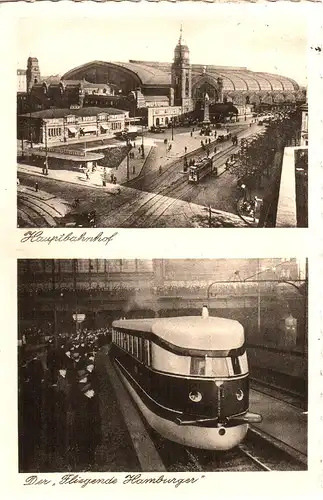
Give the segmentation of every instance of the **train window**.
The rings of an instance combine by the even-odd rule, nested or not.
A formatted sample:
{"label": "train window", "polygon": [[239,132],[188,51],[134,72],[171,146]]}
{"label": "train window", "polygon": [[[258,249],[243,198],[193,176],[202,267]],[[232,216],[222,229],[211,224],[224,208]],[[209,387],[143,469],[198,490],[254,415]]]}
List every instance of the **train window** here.
{"label": "train window", "polygon": [[150,345],[149,341],[145,339],[143,342],[143,360],[146,365],[150,366]]}
{"label": "train window", "polygon": [[248,364],[246,352],[241,356],[239,358],[241,370],[242,373],[247,373],[248,371]]}
{"label": "train window", "polygon": [[206,366],[206,362],[205,358],[199,357],[191,357],[191,361],[190,372],[191,375],[205,375]]}
{"label": "train window", "polygon": [[138,357],[140,361],[143,361],[143,340],[142,338],[138,338]]}
{"label": "train window", "polygon": [[207,358],[207,368],[206,372],[207,376],[212,376],[217,377],[228,376],[229,374],[228,366],[227,365],[226,358]]}
{"label": "train window", "polygon": [[234,375],[241,374],[241,369],[239,361],[239,359],[240,358],[232,356],[234,357],[231,357],[233,369]]}
{"label": "train window", "polygon": [[132,355],[133,353],[133,344],[134,338],[131,334],[129,337],[129,343],[130,343],[129,347],[129,351]]}
{"label": "train window", "polygon": [[166,350],[152,342],[150,344],[150,366],[156,370],[166,373],[172,373],[178,375],[190,375],[190,370],[191,358],[188,356],[179,356],[171,352]]}
{"label": "train window", "polygon": [[138,357],[138,337],[134,337],[133,348],[133,353],[135,357]]}

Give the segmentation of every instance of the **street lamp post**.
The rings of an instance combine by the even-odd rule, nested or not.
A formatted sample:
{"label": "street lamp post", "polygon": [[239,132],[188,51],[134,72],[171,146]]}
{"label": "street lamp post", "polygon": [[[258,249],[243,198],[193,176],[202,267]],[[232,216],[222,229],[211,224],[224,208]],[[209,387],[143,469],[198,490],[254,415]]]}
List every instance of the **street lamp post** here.
{"label": "street lamp post", "polygon": [[129,140],[127,137],[127,181],[129,181],[130,174],[129,172],[130,168],[129,159]]}
{"label": "street lamp post", "polygon": [[174,136],[173,131],[174,133],[173,128],[173,118],[171,118],[171,130],[172,136],[171,134],[172,142],[174,140]]}
{"label": "street lamp post", "polygon": [[142,126],[142,142],[141,146],[142,150],[142,158],[145,158],[144,147],[144,136],[143,123]]}
{"label": "street lamp post", "polygon": [[47,135],[47,125],[46,121],[44,121],[45,139],[45,164],[44,171],[45,175],[48,175],[48,152]]}

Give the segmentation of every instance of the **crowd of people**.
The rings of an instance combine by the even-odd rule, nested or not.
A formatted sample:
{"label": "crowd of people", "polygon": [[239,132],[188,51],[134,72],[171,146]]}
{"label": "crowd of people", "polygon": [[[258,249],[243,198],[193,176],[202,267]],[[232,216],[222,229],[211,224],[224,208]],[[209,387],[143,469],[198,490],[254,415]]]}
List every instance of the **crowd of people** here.
{"label": "crowd of people", "polygon": [[[51,470],[53,463],[62,465],[62,470],[89,470],[94,466],[96,447],[101,443],[101,425],[98,378],[95,366],[95,358],[100,347],[109,341],[109,329],[105,328],[100,330],[84,330],[70,334],[60,334],[55,338],[45,335],[41,338],[44,343],[32,344],[26,341],[25,333],[19,348],[18,376],[19,434],[19,463],[21,472],[26,472],[41,468],[42,471]],[[38,329],[39,343],[42,331]]]}
{"label": "crowd of people", "polygon": [[[80,287],[81,284],[78,284],[77,291],[78,296],[87,295],[94,296],[101,293],[106,297],[111,298],[116,298],[121,300],[125,300],[138,294],[142,295],[153,296],[156,298],[166,296],[179,296],[192,295],[198,297],[202,297],[206,296],[209,281],[203,282],[192,282],[165,284],[158,286],[153,285],[131,286],[115,285],[103,286],[94,284],[84,283],[84,287]],[[27,288],[20,286],[20,292],[31,297],[35,295],[50,296],[54,295],[64,299],[70,294],[76,293],[73,287],[61,287],[54,290],[45,290],[42,288]],[[240,280],[235,280],[229,279],[227,283],[218,284],[218,288],[224,294],[229,293],[232,288],[242,287],[245,292],[251,289],[251,285]],[[254,289],[255,284],[252,284]]]}

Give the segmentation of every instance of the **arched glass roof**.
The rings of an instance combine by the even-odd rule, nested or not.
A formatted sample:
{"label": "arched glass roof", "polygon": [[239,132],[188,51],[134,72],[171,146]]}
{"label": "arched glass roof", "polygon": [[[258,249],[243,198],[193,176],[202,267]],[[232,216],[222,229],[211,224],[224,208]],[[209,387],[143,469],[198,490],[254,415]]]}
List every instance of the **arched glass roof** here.
{"label": "arched glass roof", "polygon": [[[299,86],[294,80],[280,75],[251,71],[245,68],[234,68],[228,67],[206,66],[206,72],[216,79],[220,76],[223,80],[223,90],[228,91],[257,92],[262,91],[269,92],[273,91],[278,92],[294,92],[299,90]],[[143,85],[164,86],[171,86],[171,63],[161,63],[149,61],[113,62],[93,61],[84,65],[74,69],[63,75],[62,79],[73,79],[73,74],[77,74],[80,70],[104,65],[115,67],[123,68],[134,73],[139,78]],[[199,75],[202,79],[203,74],[201,69],[202,65],[191,65],[193,79],[198,80]]]}

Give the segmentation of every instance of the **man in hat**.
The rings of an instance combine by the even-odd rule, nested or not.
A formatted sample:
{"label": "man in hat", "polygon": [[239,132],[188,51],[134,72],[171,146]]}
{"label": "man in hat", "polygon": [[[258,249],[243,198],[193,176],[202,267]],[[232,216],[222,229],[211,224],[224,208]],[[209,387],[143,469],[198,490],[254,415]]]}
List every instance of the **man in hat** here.
{"label": "man in hat", "polygon": [[73,391],[73,407],[75,416],[74,420],[73,441],[76,463],[81,469],[88,468],[94,465],[95,461],[95,451],[97,446],[101,440],[101,423],[98,394],[89,382],[88,375],[86,370],[78,370],[78,381]]}

